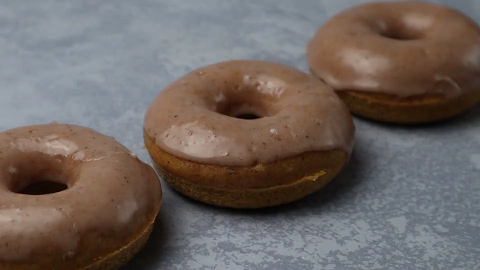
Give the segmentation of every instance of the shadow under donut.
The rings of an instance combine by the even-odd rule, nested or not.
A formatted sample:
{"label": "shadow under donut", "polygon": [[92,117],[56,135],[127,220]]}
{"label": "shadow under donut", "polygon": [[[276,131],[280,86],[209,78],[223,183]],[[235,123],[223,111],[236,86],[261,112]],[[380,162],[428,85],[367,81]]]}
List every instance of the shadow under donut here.
{"label": "shadow under donut", "polygon": [[169,228],[171,228],[168,223],[166,215],[162,214],[162,210],[160,210],[155,222],[152,232],[149,239],[142,250],[137,254],[125,265],[118,270],[158,270],[162,261],[162,257],[166,256],[165,247],[171,233]]}
{"label": "shadow under donut", "polygon": [[355,187],[367,179],[364,175],[362,160],[360,156],[360,153],[366,154],[365,150],[361,148],[358,141],[348,163],[338,175],[333,180],[320,190],[302,199],[292,203],[270,208],[271,209],[261,209],[260,212],[267,214],[288,214],[289,212],[310,211],[314,210],[315,212],[321,210],[325,205],[335,203],[343,198]]}

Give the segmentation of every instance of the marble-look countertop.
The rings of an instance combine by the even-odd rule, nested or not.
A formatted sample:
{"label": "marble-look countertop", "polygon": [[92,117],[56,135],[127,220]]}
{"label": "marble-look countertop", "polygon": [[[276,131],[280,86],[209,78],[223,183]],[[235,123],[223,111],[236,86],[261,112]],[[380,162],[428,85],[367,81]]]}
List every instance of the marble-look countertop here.
{"label": "marble-look countertop", "polygon": [[[344,172],[322,191],[296,203],[261,211],[236,211],[208,206],[183,197],[164,185],[164,202],[152,237],[144,249],[124,269],[152,270],[223,269],[270,269],[274,270],[325,269],[480,269],[480,106],[456,119],[439,124],[416,127],[393,126],[356,119],[357,135],[353,158]],[[170,0],[120,0],[86,1],[62,0],[22,1],[0,1],[0,131],[23,125],[53,122],[71,123],[91,127],[114,137],[133,151],[143,160],[149,162],[148,154],[143,150],[142,129],[144,111],[159,91],[172,81],[197,67],[229,59],[259,59],[280,62],[308,72],[304,51],[307,41],[327,18],[342,9],[364,1],[356,0]],[[480,0],[452,0],[445,2],[480,20]]]}

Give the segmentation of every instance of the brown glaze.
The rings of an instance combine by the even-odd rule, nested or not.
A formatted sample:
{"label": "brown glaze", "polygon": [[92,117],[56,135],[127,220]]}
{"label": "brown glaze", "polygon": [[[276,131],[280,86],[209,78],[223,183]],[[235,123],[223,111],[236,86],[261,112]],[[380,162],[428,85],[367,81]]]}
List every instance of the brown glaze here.
{"label": "brown glaze", "polygon": [[[353,144],[354,126],[348,110],[332,89],[314,77],[290,67],[274,63],[258,61],[228,61],[201,68],[190,73],[171,84],[158,95],[146,112],[144,127],[148,136],[153,139],[156,145],[166,152],[180,158],[204,164],[224,166],[249,166],[269,163],[301,154],[306,152],[339,149],[350,155]],[[241,119],[234,117],[242,114],[254,114],[262,117],[254,120]]]}
{"label": "brown glaze", "polygon": [[406,1],[404,2],[376,3],[363,4],[339,13],[322,26],[307,46],[307,58],[313,73],[321,78],[336,90],[350,90],[381,93],[401,97],[429,94],[440,94],[447,98],[453,98],[467,92],[480,90],[480,29],[475,22],[460,12],[448,7],[433,3],[418,1]]}
{"label": "brown glaze", "polygon": [[[82,257],[84,249],[96,255],[92,261],[117,250],[129,243],[130,239],[138,237],[149,226],[158,211],[161,201],[161,190],[158,178],[152,168],[142,162],[131,152],[115,140],[90,129],[72,125],[50,124],[17,128],[0,133],[0,263],[11,262],[31,262],[31,257],[40,258],[51,255],[52,260],[67,261]],[[38,195],[26,195],[16,193],[34,181],[48,180],[68,185],[68,189],[57,193]],[[97,239],[98,244],[85,246],[84,239]]]}

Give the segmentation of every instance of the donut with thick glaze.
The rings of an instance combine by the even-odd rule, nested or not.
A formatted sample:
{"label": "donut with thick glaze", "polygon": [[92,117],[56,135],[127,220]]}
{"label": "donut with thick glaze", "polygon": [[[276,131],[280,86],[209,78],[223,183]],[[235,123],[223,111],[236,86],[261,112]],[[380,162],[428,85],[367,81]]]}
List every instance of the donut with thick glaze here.
{"label": "donut with thick glaze", "polygon": [[0,133],[0,270],[79,269],[116,269],[129,260],[143,245],[148,239],[153,223],[161,204],[161,189],[159,179],[152,168],[139,160],[135,155],[111,137],[106,136],[91,129],[72,125],[50,124],[22,127],[6,131]]}
{"label": "donut with thick glaze", "polygon": [[144,140],[157,171],[173,188],[194,199],[215,205],[239,208],[258,208],[291,202],[314,192],[334,178],[348,160],[353,146],[354,126],[348,109],[329,87],[314,77],[290,67],[268,62],[246,60],[222,62],[195,70],[174,82],[161,92],[152,103],[146,112],[144,126]]}
{"label": "donut with thick glaze", "polygon": [[317,32],[307,47],[307,57],[312,73],[334,88],[353,113],[376,120],[401,123],[419,123],[436,121],[450,118],[468,110],[480,101],[480,29],[475,22],[457,10],[438,4],[420,1],[405,1],[403,2],[385,2],[362,4],[339,13],[324,24]]}

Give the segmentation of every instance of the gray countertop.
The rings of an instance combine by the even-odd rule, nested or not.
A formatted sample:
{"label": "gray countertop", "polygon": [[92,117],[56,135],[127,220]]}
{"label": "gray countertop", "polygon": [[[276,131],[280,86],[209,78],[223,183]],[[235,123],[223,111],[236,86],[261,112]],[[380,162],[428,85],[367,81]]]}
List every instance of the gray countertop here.
{"label": "gray countertop", "polygon": [[[151,239],[145,248],[123,269],[206,269],[272,269],[276,270],[319,269],[480,269],[480,105],[466,114],[447,122],[419,127],[392,126],[356,119],[357,135],[353,158],[344,172],[322,191],[296,203],[260,211],[236,211],[208,206],[183,197],[164,185],[164,203]],[[155,1],[151,0],[57,1],[11,1],[0,2],[0,131],[19,126],[53,121],[83,125],[113,136],[139,155],[142,160],[149,162],[148,154],[143,150],[142,129],[144,111],[160,90],[175,79],[198,67],[228,59],[259,59],[281,62],[308,72],[303,48],[317,28],[332,14],[361,1],[349,0],[237,0],[201,0]],[[451,0],[447,2],[480,20],[480,0]]]}

